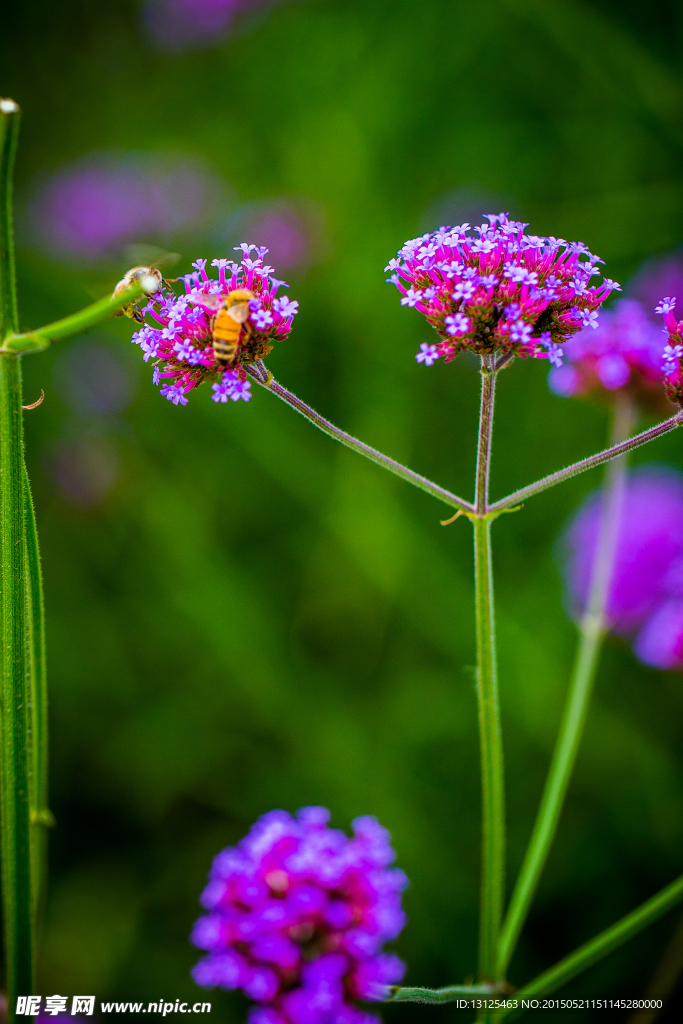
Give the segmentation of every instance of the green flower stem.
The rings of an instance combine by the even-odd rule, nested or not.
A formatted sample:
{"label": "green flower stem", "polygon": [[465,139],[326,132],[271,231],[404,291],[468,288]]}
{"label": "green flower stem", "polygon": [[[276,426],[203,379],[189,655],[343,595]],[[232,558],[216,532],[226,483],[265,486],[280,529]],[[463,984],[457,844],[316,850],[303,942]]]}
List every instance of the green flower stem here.
{"label": "green flower stem", "polygon": [[[683,875],[642,905],[605,930],[515,993],[516,1001],[536,996],[547,995],[555,991],[644,929],[683,900]],[[520,1010],[519,1005],[517,1011],[499,1012],[498,1016],[517,1015]]]}
{"label": "green flower stem", "polygon": [[21,333],[9,333],[4,339],[0,352],[10,353],[14,355],[35,353],[46,349],[50,343],[81,332],[113,315],[125,306],[139,298],[144,293],[139,284],[135,284],[115,298],[106,297],[65,318],[31,332]]}
{"label": "green flower stem", "polygon": [[[605,612],[613,568],[627,474],[627,453],[610,462],[607,469],[601,517],[591,584],[586,609],[580,624],[580,640],[558,737],[533,831],[504,922],[499,943],[497,972],[499,977],[504,977],[526,919],[554,838],[582,735],[600,654],[606,633]],[[626,398],[615,403],[612,433],[613,444],[627,436],[633,425],[635,415],[632,403]]]}
{"label": "green flower stem", "polygon": [[17,996],[33,992],[34,930],[32,866],[36,862],[31,850],[31,757],[29,748],[31,729],[27,624],[27,599],[24,558],[25,552],[21,388],[21,365],[16,357],[0,354],[0,547],[2,672],[0,703],[2,722],[0,750],[2,837],[2,881],[5,946],[5,970],[9,1012],[12,1019]]}
{"label": "green flower stem", "polygon": [[410,1002],[437,1005],[452,1002],[462,998],[483,997],[495,995],[501,991],[497,985],[478,985],[464,986],[453,985],[437,989],[431,989],[419,987],[396,987],[383,1002]]}
{"label": "green flower stem", "polygon": [[13,169],[19,130],[20,112],[18,105],[12,100],[0,98],[0,341],[10,332],[18,330],[18,316],[16,298],[13,238],[12,200]]}
{"label": "green flower stem", "polygon": [[491,505],[488,510],[495,512],[503,511],[524,501],[528,498],[568,479],[603,464],[683,425],[683,411],[680,411],[669,419],[597,454],[573,464],[515,492]]}
{"label": "green flower stem", "polygon": [[[6,985],[9,1022],[13,1022],[17,994],[32,994],[34,979],[34,930],[30,812],[31,778],[30,748],[31,714],[28,685],[29,681],[25,557],[23,433],[20,362],[16,357],[0,353],[0,801],[1,831],[0,848]],[[20,110],[12,100],[0,100],[0,341],[18,328],[12,233],[12,176]]]}
{"label": "green flower stem", "polygon": [[25,544],[25,570],[27,593],[27,610],[29,677],[31,700],[31,784],[30,814],[32,833],[32,867],[34,912],[38,921],[44,900],[47,877],[47,843],[44,827],[54,825],[54,819],[48,807],[48,703],[46,671],[44,606],[40,558],[36,523],[28,476],[24,468]]}
{"label": "green flower stem", "polygon": [[474,511],[474,506],[442,488],[333,425],[291,392],[275,381],[263,363],[259,362],[244,367],[250,377],[260,385],[274,394],[302,415],[322,431],[341,443],[448,505],[466,513]]}
{"label": "green flower stem", "polygon": [[480,982],[493,982],[496,977],[497,946],[502,913],[505,873],[505,806],[503,754],[498,691],[490,530],[492,521],[488,518],[488,486],[496,375],[483,358],[482,363],[482,385],[476,482],[475,514],[472,518],[474,533],[476,640],[477,648],[477,687],[482,783],[482,866],[480,899],[479,978]]}

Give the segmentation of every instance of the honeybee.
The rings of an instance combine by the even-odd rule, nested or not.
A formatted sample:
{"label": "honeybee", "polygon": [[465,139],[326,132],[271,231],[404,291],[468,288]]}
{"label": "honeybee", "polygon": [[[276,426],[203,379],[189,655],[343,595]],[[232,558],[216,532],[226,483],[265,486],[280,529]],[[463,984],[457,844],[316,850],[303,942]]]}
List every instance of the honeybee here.
{"label": "honeybee", "polygon": [[[148,261],[151,265],[137,265],[132,267],[117,284],[114,290],[112,298],[119,295],[133,284],[138,283],[142,286],[144,295],[149,297],[157,292],[163,286],[169,287],[158,268],[162,265],[175,263],[181,257],[176,253],[169,253],[152,245],[135,244],[128,247],[127,254],[133,261]],[[116,316],[125,315],[132,318],[138,323],[144,323],[144,316],[136,303],[132,302],[117,312]]]}
{"label": "honeybee", "polygon": [[235,289],[226,296],[212,321],[212,337],[214,354],[219,362],[226,363],[232,363],[235,357],[242,329],[248,337],[252,333],[248,320],[250,313],[249,301],[254,298],[254,293],[247,289]]}
{"label": "honeybee", "polygon": [[[118,283],[115,288],[111,298],[115,298],[132,285],[138,283],[143,287],[143,294],[149,297],[157,292],[165,283],[160,271],[156,268],[143,266],[138,266],[130,269]],[[144,315],[135,302],[131,302],[123,307],[114,314],[116,316],[125,315],[133,319],[140,324],[144,324]]]}
{"label": "honeybee", "polygon": [[252,328],[249,322],[250,310],[249,301],[255,297],[255,293],[247,289],[234,289],[225,296],[215,295],[196,295],[189,300],[214,314],[211,323],[213,351],[219,363],[225,366],[230,364],[234,361],[242,331],[248,338],[252,333]]}

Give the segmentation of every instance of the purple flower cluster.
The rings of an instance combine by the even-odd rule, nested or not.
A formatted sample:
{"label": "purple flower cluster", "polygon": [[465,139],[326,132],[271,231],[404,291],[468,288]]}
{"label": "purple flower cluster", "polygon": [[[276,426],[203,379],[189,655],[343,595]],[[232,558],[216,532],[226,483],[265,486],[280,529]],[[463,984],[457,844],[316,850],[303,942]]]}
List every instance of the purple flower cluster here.
{"label": "purple flower cluster", "polygon": [[[633,472],[629,477],[621,513],[613,571],[607,602],[607,618],[609,629],[632,641],[635,654],[643,663],[663,669],[683,669],[683,475],[672,471],[650,467]],[[585,608],[591,583],[602,507],[602,491],[588,498],[573,519],[563,537],[561,548],[571,614],[578,620]]]}
{"label": "purple flower cluster", "polygon": [[403,872],[390,866],[395,857],[388,832],[371,816],[353,820],[353,839],[327,826],[329,811],[320,807],[305,807],[294,818],[280,809],[263,815],[236,847],[223,850],[215,859],[201,901],[209,913],[196,922],[191,941],[209,954],[194,967],[193,978],[200,986],[242,990],[258,1004],[251,1010],[250,1024],[373,1024],[374,1020],[355,1005],[356,1000],[382,1000],[389,985],[400,982],[406,967],[396,955],[382,952],[383,943],[395,939],[406,923],[400,897],[408,882]]}
{"label": "purple flower cluster", "polygon": [[612,395],[616,392],[627,390],[637,398],[654,401],[663,400],[662,386],[664,379],[663,360],[665,345],[661,330],[650,321],[644,307],[636,299],[624,298],[616,302],[610,310],[601,312],[600,322],[596,331],[582,330],[567,341],[564,348],[566,362],[550,370],[548,381],[550,389],[561,397],[590,394]]}
{"label": "purple flower cluster", "polygon": [[665,376],[664,383],[667,397],[673,402],[683,408],[683,321],[677,321],[674,312],[676,297],[664,297],[654,311],[664,316],[665,330],[668,337],[667,343],[664,349],[662,366]]}
{"label": "purple flower cluster", "polygon": [[[292,318],[298,311],[298,302],[277,295],[278,288],[287,284],[271,276],[274,268],[263,264],[268,248],[242,243],[238,248],[244,254],[240,265],[228,259],[214,259],[211,264],[218,269],[218,279],[209,278],[205,269],[207,260],[201,259],[192,264],[196,271],[182,277],[186,291],[181,297],[164,288],[152,295],[143,311],[156,325],[146,324],[132,336],[132,342],[140,346],[144,360],[154,362],[153,383],[162,384],[161,394],[174,404],[187,405],[187,393],[208,380],[213,382],[213,401],[218,402],[249,400],[251,383],[247,381],[244,366],[266,356],[271,350],[275,341],[283,341],[291,331]],[[217,359],[214,349],[212,324],[224,298],[237,289],[244,289],[251,293],[248,318],[241,326],[235,357],[228,367]]]}
{"label": "purple flower cluster", "polygon": [[599,306],[619,284],[605,278],[600,286],[591,286],[591,277],[600,274],[597,264],[601,262],[583,243],[525,234],[525,224],[509,220],[505,213],[485,216],[489,223],[480,225],[469,235],[470,224],[446,227],[407,242],[385,269],[392,272],[388,282],[396,285],[402,296],[400,304],[418,309],[436,330],[442,340],[436,345],[423,344],[415,359],[429,366],[443,355],[448,362],[466,348],[480,354],[497,351],[524,357],[548,358],[554,365],[561,365],[565,340],[583,328],[597,326]]}

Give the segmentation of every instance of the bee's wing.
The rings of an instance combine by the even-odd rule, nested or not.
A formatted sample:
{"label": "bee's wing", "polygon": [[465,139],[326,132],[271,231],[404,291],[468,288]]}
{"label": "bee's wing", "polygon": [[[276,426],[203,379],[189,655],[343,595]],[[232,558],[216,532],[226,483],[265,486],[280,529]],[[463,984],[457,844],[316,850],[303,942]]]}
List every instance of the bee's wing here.
{"label": "bee's wing", "polygon": [[133,243],[125,249],[126,256],[130,261],[131,265],[142,265],[150,267],[157,268],[164,266],[171,266],[178,262],[181,258],[180,254],[167,251],[158,247],[152,245],[141,243]]}
{"label": "bee's wing", "polygon": [[191,292],[188,296],[188,301],[205,309],[210,312],[214,312],[220,308],[224,300],[224,296],[213,294],[204,294],[200,292]]}
{"label": "bee's wing", "polygon": [[233,320],[240,324],[244,323],[248,319],[250,311],[248,302],[238,302],[229,307],[226,312]]}

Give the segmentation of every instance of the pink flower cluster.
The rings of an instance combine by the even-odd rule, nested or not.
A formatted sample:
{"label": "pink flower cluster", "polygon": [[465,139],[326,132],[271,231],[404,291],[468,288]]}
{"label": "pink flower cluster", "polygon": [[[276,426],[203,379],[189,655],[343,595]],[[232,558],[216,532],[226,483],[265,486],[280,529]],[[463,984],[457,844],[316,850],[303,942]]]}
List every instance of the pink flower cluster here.
{"label": "pink flower cluster", "polygon": [[551,368],[548,378],[550,390],[562,397],[590,394],[612,395],[620,391],[628,391],[636,398],[653,401],[659,404],[664,400],[662,386],[665,376],[663,366],[665,343],[661,330],[651,322],[642,304],[635,299],[623,298],[616,302],[612,308],[601,313],[599,326],[595,331],[583,330],[568,340],[564,346],[565,360],[563,365]]}
{"label": "pink flower cluster", "polygon": [[293,818],[285,811],[273,811],[261,817],[237,847],[223,850],[215,859],[201,901],[209,913],[197,921],[191,942],[209,953],[193,969],[193,977],[200,986],[242,990],[258,1004],[250,1013],[250,1024],[378,1024],[355,1004],[356,1000],[381,1000],[387,995],[387,986],[401,981],[405,968],[399,957],[381,951],[384,943],[397,937],[406,922],[400,899],[408,880],[401,870],[389,867],[395,856],[388,832],[371,816],[353,820],[353,838],[327,827],[330,812],[320,807],[305,807]]}
{"label": "pink flower cluster", "polygon": [[388,281],[396,285],[402,296],[400,304],[418,309],[435,329],[442,340],[433,346],[423,343],[416,359],[428,366],[443,355],[447,362],[466,348],[479,354],[498,352],[525,357],[547,358],[557,366],[562,362],[564,341],[584,327],[597,327],[599,305],[620,285],[606,278],[599,286],[591,286],[591,278],[600,273],[596,265],[601,262],[583,243],[525,234],[525,224],[509,220],[507,214],[485,215],[489,223],[476,227],[471,235],[467,223],[454,227],[445,227],[407,242],[385,269],[392,272]]}
{"label": "pink flower cluster", "polygon": [[663,315],[668,342],[663,352],[663,369],[665,376],[664,384],[667,396],[673,403],[683,407],[683,321],[677,321],[674,312],[676,301],[675,297],[664,297],[654,311]]}
{"label": "pink flower cluster", "polygon": [[[152,360],[154,364],[153,383],[162,384],[161,394],[174,404],[187,405],[187,393],[206,381],[213,381],[213,400],[219,402],[249,400],[251,383],[247,381],[244,366],[262,358],[270,352],[275,341],[283,341],[291,331],[292,318],[298,311],[298,303],[277,295],[278,288],[287,284],[271,276],[273,268],[263,264],[268,248],[241,243],[243,258],[240,265],[228,259],[214,259],[211,264],[218,269],[218,279],[209,278],[205,269],[207,260],[201,258],[193,263],[195,271],[184,276],[185,294],[179,296],[165,288],[152,295],[143,311],[156,324],[152,327],[148,322],[132,336],[132,342],[140,346],[145,362]],[[214,354],[212,323],[223,298],[236,289],[247,289],[255,296],[249,300],[249,317],[241,327],[236,355],[228,368]]]}

